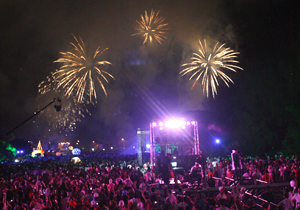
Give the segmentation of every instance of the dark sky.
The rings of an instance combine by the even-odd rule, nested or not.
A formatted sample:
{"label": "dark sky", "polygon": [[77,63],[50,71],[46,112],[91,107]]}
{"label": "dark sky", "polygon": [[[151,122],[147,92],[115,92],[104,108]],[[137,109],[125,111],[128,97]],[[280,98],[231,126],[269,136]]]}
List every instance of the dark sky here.
{"label": "dark sky", "polygon": [[[183,1],[153,0],[109,0],[87,1],[64,0],[42,1],[20,1],[0,1],[0,53],[0,91],[1,97],[0,110],[0,131],[3,135],[12,128],[31,116],[33,112],[44,106],[61,94],[53,93],[42,96],[38,94],[38,85],[60,66],[52,61],[59,59],[59,52],[73,50],[69,42],[74,42],[72,34],[83,39],[86,44],[95,50],[98,45],[103,49],[108,47],[102,58],[114,64],[106,69],[113,74],[116,79],[105,86],[108,92],[107,98],[98,88],[98,102],[96,106],[86,105],[91,114],[76,123],[76,128],[72,133],[53,128],[55,111],[52,106],[17,130],[15,136],[33,140],[61,138],[72,140],[77,139],[107,141],[112,142],[122,137],[130,139],[134,136],[137,127],[147,127],[152,118],[179,114],[191,110],[207,110],[214,111],[214,100],[205,98],[200,83],[192,91],[186,78],[180,78],[179,73],[181,64],[185,63],[197,48],[195,44],[199,38],[213,42],[218,41],[242,54],[237,58],[244,70],[230,75],[236,83],[228,90],[222,83],[216,98],[231,98],[238,88],[250,92],[255,89],[254,74],[263,82],[263,77],[280,77],[280,72],[264,73],[264,68],[271,68],[270,65],[279,65],[275,61],[282,60],[281,65],[289,65],[297,68],[299,61],[299,34],[298,1],[225,0],[211,1],[187,0]],[[136,22],[145,11],[152,10],[159,11],[168,23],[167,39],[160,44],[143,45],[143,39],[138,36],[130,36],[135,32]],[[63,107],[67,107],[68,99],[63,99]],[[232,101],[225,101],[229,106]]]}

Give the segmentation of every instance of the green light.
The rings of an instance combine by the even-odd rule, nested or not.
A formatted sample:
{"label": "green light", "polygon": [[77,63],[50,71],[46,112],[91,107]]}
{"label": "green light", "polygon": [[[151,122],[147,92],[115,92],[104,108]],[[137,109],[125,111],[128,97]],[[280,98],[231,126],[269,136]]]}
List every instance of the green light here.
{"label": "green light", "polygon": [[8,150],[12,152],[13,153],[13,157],[14,156],[18,155],[16,153],[16,148],[12,147],[9,143],[6,148],[6,150]]}

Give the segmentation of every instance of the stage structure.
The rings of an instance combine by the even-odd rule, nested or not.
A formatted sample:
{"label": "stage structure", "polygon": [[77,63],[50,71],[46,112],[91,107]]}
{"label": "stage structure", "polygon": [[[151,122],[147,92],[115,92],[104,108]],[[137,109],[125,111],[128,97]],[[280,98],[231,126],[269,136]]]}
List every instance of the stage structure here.
{"label": "stage structure", "polygon": [[156,157],[163,149],[166,154],[171,153],[171,154],[188,155],[196,155],[200,154],[199,142],[198,127],[198,122],[193,119],[188,119],[183,118],[179,119],[172,119],[164,120],[158,119],[154,120],[150,125],[150,163],[153,168],[156,164]]}
{"label": "stage structure", "polygon": [[150,132],[151,131],[147,130],[144,131],[139,128],[137,130],[137,149],[138,159],[138,163],[141,167],[143,165],[142,160],[143,156],[142,158],[143,153],[146,151],[147,144],[146,143],[148,139],[149,141],[149,136]]}

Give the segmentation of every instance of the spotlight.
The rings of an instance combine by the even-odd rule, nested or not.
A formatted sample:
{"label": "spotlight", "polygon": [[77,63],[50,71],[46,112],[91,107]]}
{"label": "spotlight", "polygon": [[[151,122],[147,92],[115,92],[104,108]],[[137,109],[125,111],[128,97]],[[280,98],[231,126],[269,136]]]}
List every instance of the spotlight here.
{"label": "spotlight", "polygon": [[152,124],[153,127],[156,127],[157,125],[156,121],[155,123],[154,121]]}
{"label": "spotlight", "polygon": [[159,122],[159,126],[163,126],[163,122]]}
{"label": "spotlight", "polygon": [[146,148],[149,149],[150,148],[150,144],[146,144]]}
{"label": "spotlight", "polygon": [[23,154],[23,150],[21,150],[20,153]]}
{"label": "spotlight", "polygon": [[21,153],[19,152],[21,151],[17,151],[17,154]]}
{"label": "spotlight", "polygon": [[220,140],[218,139],[216,139],[216,143],[219,144],[220,142]]}
{"label": "spotlight", "polygon": [[160,127],[160,130],[163,130],[163,127]]}

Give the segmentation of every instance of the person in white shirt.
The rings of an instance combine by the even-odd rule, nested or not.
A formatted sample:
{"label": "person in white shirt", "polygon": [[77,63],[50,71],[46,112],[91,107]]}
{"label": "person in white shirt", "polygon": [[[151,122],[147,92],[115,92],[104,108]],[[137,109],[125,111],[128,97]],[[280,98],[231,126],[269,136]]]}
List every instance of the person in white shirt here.
{"label": "person in white shirt", "polygon": [[235,186],[233,186],[232,188],[231,195],[232,193],[232,197],[239,197],[240,195],[240,193],[237,187]]}
{"label": "person in white shirt", "polygon": [[285,170],[283,165],[281,165],[278,171],[279,171],[280,175],[280,177],[279,181],[282,182],[283,182],[284,173],[284,169]]}
{"label": "person in white shirt", "polygon": [[175,206],[176,202],[176,200],[177,200],[175,196],[171,191],[172,190],[168,190],[167,192],[167,196],[165,200],[166,204],[169,208],[170,209],[171,209]]}
{"label": "person in white shirt", "polygon": [[220,188],[219,186],[219,190],[220,192],[216,197],[217,200],[224,199],[226,200],[228,198],[226,194],[225,193],[225,187],[221,186]]}
{"label": "person in white shirt", "polygon": [[255,167],[254,171],[251,176],[252,176],[253,180],[254,180],[254,184],[257,184],[257,181],[255,180],[261,180],[262,179],[262,175],[260,171],[259,171],[257,167]]}
{"label": "person in white shirt", "polygon": [[144,176],[147,184],[150,184],[152,181],[152,177],[153,177],[151,172],[150,169],[148,169]]}
{"label": "person in white shirt", "polygon": [[60,201],[61,208],[62,210],[66,210],[68,208],[69,198],[67,192],[64,192],[61,200]]}
{"label": "person in white shirt", "polygon": [[294,194],[293,198],[292,196],[292,201],[295,201],[296,204],[295,207],[296,210],[299,206],[300,208],[300,187],[298,190],[298,193]]}
{"label": "person in white shirt", "polygon": [[108,191],[110,192],[114,192],[115,186],[115,184],[114,184],[112,179],[109,179],[109,184],[107,186]]}
{"label": "person in white shirt", "polygon": [[235,178],[240,178],[241,174],[242,165],[241,160],[242,158],[240,154],[238,149],[236,148],[234,150],[233,149],[231,154],[232,162],[232,170],[236,171],[235,172]]}
{"label": "person in white shirt", "polygon": [[147,189],[147,184],[146,184],[144,179],[142,178],[141,177],[140,182],[141,182],[139,186],[140,191],[146,191]]}
{"label": "person in white shirt", "polygon": [[200,184],[203,176],[203,173],[202,168],[200,164],[196,162],[194,166],[192,167],[190,171],[190,175],[192,182],[197,181],[198,181],[198,184]]}
{"label": "person in white shirt", "polygon": [[294,204],[290,198],[289,200],[289,194],[287,191],[285,194],[285,198],[277,205],[282,206],[284,206],[282,207],[286,210],[292,210],[294,206]]}
{"label": "person in white shirt", "polygon": [[123,183],[123,179],[121,177],[121,176],[115,179],[117,180],[115,181],[118,186],[119,184],[119,182],[122,181]]}
{"label": "person in white shirt", "polygon": [[133,186],[133,183],[131,179],[130,178],[129,176],[128,178],[127,178],[124,180],[125,184],[125,189],[127,190]]}

